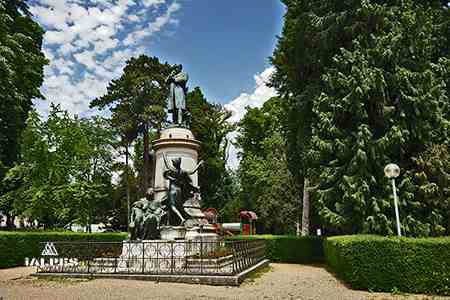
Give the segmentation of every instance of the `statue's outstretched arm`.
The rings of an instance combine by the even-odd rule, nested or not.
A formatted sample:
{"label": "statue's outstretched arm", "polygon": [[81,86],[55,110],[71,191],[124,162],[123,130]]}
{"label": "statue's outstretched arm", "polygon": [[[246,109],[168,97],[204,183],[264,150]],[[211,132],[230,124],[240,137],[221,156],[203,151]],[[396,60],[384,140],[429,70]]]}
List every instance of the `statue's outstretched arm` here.
{"label": "statue's outstretched arm", "polygon": [[171,167],[167,160],[167,158],[164,152],[163,154],[163,158],[165,166],[168,170],[175,171],[177,171],[172,167]]}
{"label": "statue's outstretched arm", "polygon": [[191,175],[197,172],[197,171],[202,164],[203,166],[204,161],[200,161],[197,165],[195,169],[189,172],[188,171],[189,175]]}

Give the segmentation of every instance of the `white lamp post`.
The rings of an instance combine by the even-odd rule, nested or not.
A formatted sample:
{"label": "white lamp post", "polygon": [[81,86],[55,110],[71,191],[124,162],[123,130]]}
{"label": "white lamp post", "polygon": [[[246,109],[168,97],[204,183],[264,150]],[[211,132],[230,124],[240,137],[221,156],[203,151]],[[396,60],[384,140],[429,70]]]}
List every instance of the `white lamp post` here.
{"label": "white lamp post", "polygon": [[400,169],[398,165],[392,163],[385,166],[384,170],[385,176],[392,180],[392,186],[394,198],[395,213],[396,215],[397,230],[398,236],[401,236],[399,213],[397,200],[397,196],[395,182],[395,178],[397,178],[398,177],[400,173]]}

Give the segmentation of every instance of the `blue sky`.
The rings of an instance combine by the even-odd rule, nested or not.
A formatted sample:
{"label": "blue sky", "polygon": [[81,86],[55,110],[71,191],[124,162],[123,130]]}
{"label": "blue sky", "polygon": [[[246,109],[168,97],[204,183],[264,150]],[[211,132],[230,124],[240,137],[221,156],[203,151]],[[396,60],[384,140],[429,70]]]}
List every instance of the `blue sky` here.
{"label": "blue sky", "polygon": [[265,86],[265,81],[269,78],[272,71],[268,61],[276,42],[276,37],[281,31],[284,8],[279,0],[113,0],[33,0],[29,2],[36,19],[47,30],[44,39],[44,50],[51,63],[45,70],[46,79],[42,90],[48,101],[37,101],[36,105],[39,111],[45,114],[50,102],[59,103],[70,112],[82,115],[90,115],[98,112],[88,110],[90,100],[105,93],[108,81],[120,75],[126,59],[140,54],[155,55],[164,61],[183,64],[190,77],[190,87],[200,86],[210,101],[226,104],[228,108],[234,111],[236,121],[240,118],[246,105],[258,106],[275,94],[273,90]]}
{"label": "blue sky", "polygon": [[229,0],[225,1],[209,0],[192,0],[185,2],[179,13],[180,26],[176,31],[172,39],[166,39],[160,43],[155,43],[155,53],[160,57],[167,57],[172,60],[183,62],[191,76],[193,85],[198,85],[204,88],[206,93],[210,99],[220,102],[227,102],[236,97],[243,91],[251,90],[255,84],[253,75],[262,71],[269,65],[268,58],[272,53],[276,40],[276,35],[280,32],[282,24],[283,7],[279,0]]}

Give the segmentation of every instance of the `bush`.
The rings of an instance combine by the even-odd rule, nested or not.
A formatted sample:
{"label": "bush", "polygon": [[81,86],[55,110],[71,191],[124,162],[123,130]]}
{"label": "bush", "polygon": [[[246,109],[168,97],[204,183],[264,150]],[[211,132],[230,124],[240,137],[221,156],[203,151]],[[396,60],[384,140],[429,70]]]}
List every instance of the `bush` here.
{"label": "bush", "polygon": [[313,236],[300,237],[296,236],[261,235],[256,235],[251,237],[247,236],[238,236],[230,238],[232,239],[262,239],[266,240],[266,254],[267,258],[274,262],[299,263],[312,263],[321,262],[324,260],[323,247],[323,240],[321,237]]}
{"label": "bush", "polygon": [[49,232],[45,231],[41,232],[24,232],[0,231],[0,268],[4,268],[18,266],[23,266],[26,258],[36,258],[41,256],[42,247],[41,242],[54,241],[104,241],[115,242],[122,241],[127,238],[127,233],[96,233],[92,234],[84,233],[62,232]]}
{"label": "bush", "polygon": [[356,236],[344,236],[327,238],[324,242],[325,260],[337,275],[351,284],[353,288],[387,292],[398,291],[410,293],[428,293],[450,295],[450,238],[400,238],[360,235]]}

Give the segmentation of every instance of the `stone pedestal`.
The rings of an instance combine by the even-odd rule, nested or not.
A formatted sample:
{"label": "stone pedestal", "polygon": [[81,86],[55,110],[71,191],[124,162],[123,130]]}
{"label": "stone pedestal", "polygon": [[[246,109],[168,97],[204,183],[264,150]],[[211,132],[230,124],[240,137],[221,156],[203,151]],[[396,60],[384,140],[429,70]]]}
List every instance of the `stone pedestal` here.
{"label": "stone pedestal", "polygon": [[203,249],[207,252],[215,250],[218,244],[222,239],[219,235],[215,233],[213,226],[209,224],[201,227],[197,226],[186,229],[185,240],[188,242],[192,242],[196,244],[201,243],[203,244]]}
{"label": "stone pedestal", "polygon": [[172,240],[170,241],[179,240],[184,240],[185,238],[186,232],[186,228],[183,226],[161,226],[160,229],[160,235],[162,240]]}
{"label": "stone pedestal", "polygon": [[185,263],[184,262],[186,256],[195,254],[196,253],[187,248],[188,244],[181,242],[174,242],[163,240],[144,240],[146,241],[133,242],[125,241],[123,242],[122,253],[117,261],[117,272],[147,272],[151,273],[154,272],[162,273],[169,272],[174,269],[182,269]]}
{"label": "stone pedestal", "polygon": [[[165,198],[168,185],[168,181],[164,178],[163,174],[166,169],[163,158],[163,154],[165,154],[170,164],[170,160],[181,157],[182,159],[182,163],[181,167],[188,170],[192,170],[197,166],[198,158],[198,151],[200,148],[200,142],[196,140],[190,129],[175,127],[171,127],[161,131],[159,140],[154,141],[155,157],[155,178],[154,182],[155,198],[156,201],[161,201]],[[198,177],[197,172],[191,175],[192,182],[196,187],[198,184]]]}
{"label": "stone pedestal", "polygon": [[217,259],[208,257],[208,253],[216,250],[222,245],[212,236],[208,236],[212,239],[208,239],[204,236],[205,240],[198,239],[194,240],[172,241],[165,240],[125,241],[123,242],[122,253],[118,259],[96,259],[95,261],[99,266],[93,265],[92,268],[100,268],[102,272],[134,273],[138,272],[147,273],[155,273],[160,274],[176,272],[179,271],[204,272],[232,271],[231,263],[233,258],[231,255]]}
{"label": "stone pedestal", "polygon": [[[169,184],[169,181],[164,178],[164,172],[167,171],[164,160],[164,154],[171,165],[172,159],[181,158],[181,168],[185,170],[193,170],[197,167],[198,161],[198,151],[200,148],[200,144],[189,129],[177,127],[171,127],[161,131],[160,138],[155,141],[153,146],[155,150],[155,179],[154,181],[155,201],[163,201],[166,197]],[[160,231],[162,240],[172,240],[201,241],[218,241],[219,238],[214,229],[208,222],[204,214],[201,210],[200,201],[200,197],[197,193],[193,198],[186,200],[183,204],[184,212],[189,216],[184,223],[179,226],[161,226]],[[198,187],[198,173],[190,175],[193,185]]]}

